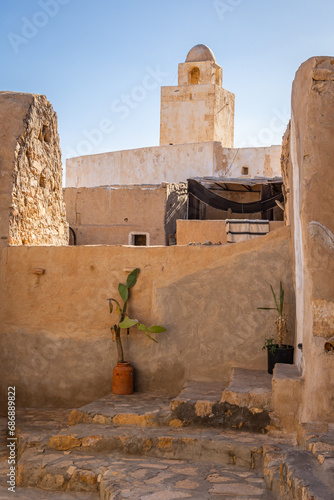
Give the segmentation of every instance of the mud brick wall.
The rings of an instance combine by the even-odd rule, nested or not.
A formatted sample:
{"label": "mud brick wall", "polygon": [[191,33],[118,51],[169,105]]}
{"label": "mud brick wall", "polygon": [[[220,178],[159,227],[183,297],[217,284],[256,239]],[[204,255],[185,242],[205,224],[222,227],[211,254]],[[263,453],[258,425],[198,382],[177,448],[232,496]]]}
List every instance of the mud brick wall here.
{"label": "mud brick wall", "polygon": [[1,245],[66,245],[68,241],[68,227],[62,189],[62,176],[61,155],[57,125],[57,115],[45,96],[40,95],[9,92],[0,92],[0,173],[1,177],[0,206],[0,217]]}

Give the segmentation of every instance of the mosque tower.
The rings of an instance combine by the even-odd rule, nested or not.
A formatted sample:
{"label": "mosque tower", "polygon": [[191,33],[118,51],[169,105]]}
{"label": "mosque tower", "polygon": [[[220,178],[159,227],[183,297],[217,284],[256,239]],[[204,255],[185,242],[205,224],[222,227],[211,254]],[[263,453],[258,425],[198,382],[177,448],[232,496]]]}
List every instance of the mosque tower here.
{"label": "mosque tower", "polygon": [[178,71],[178,86],[161,87],[161,94],[160,145],[194,143],[217,141],[221,142],[223,147],[234,148],[234,111],[235,95],[222,88],[222,69],[216,62],[215,57],[210,48],[205,45],[200,44],[195,46],[190,50],[184,63],[179,64]]}

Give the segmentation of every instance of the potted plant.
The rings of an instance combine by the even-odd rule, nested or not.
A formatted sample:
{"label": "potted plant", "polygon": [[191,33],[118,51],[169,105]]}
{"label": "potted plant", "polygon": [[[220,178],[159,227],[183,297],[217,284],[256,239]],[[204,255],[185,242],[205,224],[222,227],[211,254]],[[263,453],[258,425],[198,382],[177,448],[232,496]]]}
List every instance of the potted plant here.
{"label": "potted plant", "polygon": [[121,306],[120,301],[113,298],[108,298],[110,313],[113,313],[115,303],[118,316],[118,322],[111,326],[111,330],[113,335],[113,339],[116,343],[117,351],[118,355],[117,360],[117,364],[113,371],[112,393],[116,394],[120,394],[124,395],[133,393],[133,367],[124,358],[124,354],[121,337],[121,329],[127,330],[128,335],[130,327],[137,326],[137,330],[144,332],[152,341],[157,342],[150,334],[159,333],[166,331],[165,327],[155,325],[148,328],[136,319],[131,319],[127,313],[127,307],[131,288],[136,284],[138,275],[140,270],[136,267],[128,276],[125,284],[119,282],[118,291],[123,303]]}
{"label": "potted plant", "polygon": [[284,302],[284,292],[282,282],[280,282],[280,289],[279,300],[278,300],[271,284],[270,286],[274,301],[276,307],[260,307],[257,309],[268,310],[276,310],[278,314],[276,321],[276,338],[274,337],[265,339],[263,350],[267,348],[268,362],[268,373],[273,374],[273,369],[276,363],[280,363],[293,364],[294,347],[286,344],[287,334],[287,325],[286,318],[283,312]]}

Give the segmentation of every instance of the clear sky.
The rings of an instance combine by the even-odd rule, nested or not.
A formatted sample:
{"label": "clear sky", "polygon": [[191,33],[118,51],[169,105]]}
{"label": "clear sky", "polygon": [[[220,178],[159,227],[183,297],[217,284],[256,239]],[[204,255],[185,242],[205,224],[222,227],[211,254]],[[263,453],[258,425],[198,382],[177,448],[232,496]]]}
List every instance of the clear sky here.
{"label": "clear sky", "polygon": [[189,49],[199,43],[207,44],[213,51],[217,61],[223,68],[223,87],[236,94],[235,147],[279,145],[289,119],[291,86],[296,71],[301,63],[314,55],[334,55],[334,2],[330,0],[89,0],[10,0],[1,2],[0,35],[0,56],[1,60],[0,89],[45,94],[58,114],[63,159],[78,155],[158,145],[160,118],[160,85],[177,85],[178,63],[184,62]]}

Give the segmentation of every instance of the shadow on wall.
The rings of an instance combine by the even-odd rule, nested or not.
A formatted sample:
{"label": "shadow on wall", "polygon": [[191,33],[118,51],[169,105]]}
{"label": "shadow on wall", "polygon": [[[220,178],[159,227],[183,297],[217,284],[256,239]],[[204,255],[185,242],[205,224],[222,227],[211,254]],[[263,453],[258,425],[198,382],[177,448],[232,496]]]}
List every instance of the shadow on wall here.
{"label": "shadow on wall", "polygon": [[[132,317],[140,317],[145,324],[162,324],[168,330],[158,336],[158,345],[137,332],[124,333],[124,346],[127,360],[131,361],[136,371],[136,390],[156,392],[175,397],[186,380],[228,381],[232,366],[259,369],[266,369],[266,354],[261,350],[265,337],[269,336],[275,325],[266,312],[258,311],[257,307],[267,305],[269,284],[278,284],[282,279],[289,307],[287,312],[291,319],[294,301],[289,244],[290,232],[287,227],[260,238],[236,245],[208,247],[123,247],[119,246],[11,247],[3,250],[0,273],[5,273],[4,286],[0,290],[0,299],[3,304],[1,323],[0,376],[4,387],[16,385],[18,406],[79,406],[109,393],[111,389],[112,369],[116,362],[116,348],[111,339],[110,328],[112,321],[106,301],[132,268],[139,267],[141,271],[137,287],[133,291],[129,312]],[[37,277],[33,272],[36,265],[46,271]]]}
{"label": "shadow on wall", "polygon": [[177,219],[185,219],[187,216],[187,201],[188,197],[187,190],[187,183],[181,183],[179,184],[169,184],[167,187],[167,197],[166,204],[165,221],[165,225],[166,245],[175,244],[176,242],[176,223]]}
{"label": "shadow on wall", "polygon": [[273,336],[276,330],[275,315],[267,312],[260,311],[256,308],[264,304],[270,306],[269,283],[277,287],[281,278],[284,284],[286,293],[285,307],[288,320],[289,342],[293,344],[294,330],[294,297],[288,248],[280,244],[276,249],[242,254],[228,259],[224,265],[214,269],[201,270],[183,278],[167,287],[158,290],[158,302],[164,318],[164,324],[173,334],[177,326],[177,339],[172,343],[162,338],[163,348],[169,351],[169,357],[182,360],[185,380],[218,380],[227,383],[233,366],[254,369],[266,369],[266,357],[262,350],[265,338]]}

